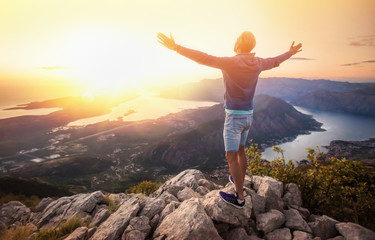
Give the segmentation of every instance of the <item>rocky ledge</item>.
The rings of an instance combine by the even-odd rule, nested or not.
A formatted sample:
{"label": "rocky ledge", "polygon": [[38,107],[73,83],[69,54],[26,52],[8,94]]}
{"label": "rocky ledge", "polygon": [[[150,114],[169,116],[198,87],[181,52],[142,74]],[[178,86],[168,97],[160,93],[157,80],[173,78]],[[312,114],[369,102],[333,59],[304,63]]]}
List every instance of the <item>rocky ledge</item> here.
{"label": "rocky ledge", "polygon": [[188,169],[167,181],[155,192],[150,196],[139,194],[112,194],[108,196],[117,204],[118,208],[112,215],[108,210],[104,194],[99,191],[60,198],[54,201],[49,198],[44,198],[36,208],[34,212],[19,202],[13,201],[0,206],[0,230],[26,225],[31,226],[34,230],[34,236],[41,228],[57,226],[71,217],[78,216],[84,219],[90,219],[88,226],[78,228],[63,239],[74,240],[107,240],[174,239],[178,240],[187,239],[244,239],[251,240],[266,239],[271,240],[333,239],[337,240],[344,239],[375,239],[375,232],[354,223],[341,223],[325,215],[321,216],[310,214],[309,210],[302,207],[301,193],[295,183],[285,184],[270,177],[246,176],[245,183],[245,197],[246,203],[243,209],[239,209],[225,203],[219,197],[219,190],[234,192],[234,187],[230,182],[225,186],[220,186],[206,179],[200,170]]}

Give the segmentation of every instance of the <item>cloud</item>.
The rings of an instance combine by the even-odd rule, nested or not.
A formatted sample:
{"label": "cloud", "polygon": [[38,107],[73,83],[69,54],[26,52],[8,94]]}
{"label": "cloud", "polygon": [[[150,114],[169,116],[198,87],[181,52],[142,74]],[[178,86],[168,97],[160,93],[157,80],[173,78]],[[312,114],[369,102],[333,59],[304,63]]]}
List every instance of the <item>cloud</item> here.
{"label": "cloud", "polygon": [[70,69],[70,67],[58,66],[45,66],[47,67],[42,67],[42,69],[50,70],[61,69]]}
{"label": "cloud", "polygon": [[363,36],[358,36],[354,38],[349,38],[350,42],[349,43],[350,46],[357,46],[355,47],[362,46],[375,46],[375,35],[361,35]]}
{"label": "cloud", "polygon": [[368,63],[375,63],[375,60],[368,60],[364,61],[351,63],[343,64],[340,66],[350,66],[363,64]]}
{"label": "cloud", "polygon": [[317,60],[315,59],[309,58],[295,57],[294,58],[290,58],[290,60]]}

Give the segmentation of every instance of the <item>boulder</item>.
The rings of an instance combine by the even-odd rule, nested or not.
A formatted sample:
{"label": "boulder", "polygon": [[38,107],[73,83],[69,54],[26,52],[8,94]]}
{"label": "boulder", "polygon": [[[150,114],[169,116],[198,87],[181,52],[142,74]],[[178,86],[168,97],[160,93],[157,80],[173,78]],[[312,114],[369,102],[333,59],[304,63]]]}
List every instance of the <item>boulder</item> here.
{"label": "boulder", "polygon": [[270,186],[270,187],[277,196],[281,198],[283,194],[283,183],[271,177],[267,176],[261,177],[263,176],[252,176],[251,179],[251,184],[252,188],[258,192],[262,184],[265,184]]}
{"label": "boulder", "polygon": [[246,230],[242,227],[238,227],[233,229],[232,229],[223,236],[224,240],[250,240],[250,236],[247,235]]}
{"label": "boulder", "polygon": [[43,198],[34,209],[34,212],[42,212],[52,201],[53,203],[53,199],[49,197],[45,198]]}
{"label": "boulder", "polygon": [[206,188],[210,191],[215,190],[219,190],[217,189],[223,188],[219,185],[215,184],[215,183],[204,178],[200,178],[202,179],[199,179],[197,183],[198,183],[198,185]]}
{"label": "boulder", "polygon": [[268,233],[276,229],[277,229],[283,225],[285,221],[285,217],[283,213],[277,210],[273,209],[268,212],[262,214],[258,214],[256,217],[256,226],[257,230],[262,231],[265,233]]}
{"label": "boulder", "polygon": [[104,196],[101,191],[97,191],[92,193],[83,193],[67,197],[63,197],[56,200],[50,203],[47,208],[44,209],[41,215],[36,224],[39,228],[43,226],[52,227],[56,227],[62,222],[67,220],[73,217],[84,217],[89,215],[93,211],[97,204],[102,202]]}
{"label": "boulder", "polygon": [[119,239],[124,231],[128,225],[131,219],[135,217],[138,212],[140,207],[138,198],[133,197],[122,204],[116,212],[112,214],[109,218],[100,225],[94,234],[89,240],[115,240]]}
{"label": "boulder", "polygon": [[168,204],[162,211],[160,215],[160,217],[159,221],[161,222],[165,217],[171,213],[177,208],[179,207],[180,203],[176,202],[172,202]]}
{"label": "boulder", "polygon": [[201,179],[205,179],[205,178],[202,172],[198,170],[194,169],[190,169],[183,171],[171,179],[167,181],[157,190],[150,196],[155,197],[159,197],[162,193],[166,191],[175,196],[177,196],[177,192],[185,188],[185,187],[189,187],[193,189],[194,190],[199,186],[198,181]]}
{"label": "boulder", "polygon": [[94,216],[89,226],[91,227],[98,226],[108,218],[111,214],[106,208],[102,208],[97,211],[97,212]]}
{"label": "boulder", "polygon": [[179,202],[179,201],[176,196],[173,195],[166,191],[167,192],[163,192],[158,198],[164,200],[166,204],[168,204],[172,202]]}
{"label": "boulder", "polygon": [[356,240],[374,240],[375,238],[375,232],[371,231],[371,230],[354,223],[348,222],[344,223],[337,223],[335,226],[338,231],[345,239]]}
{"label": "boulder", "polygon": [[251,216],[252,204],[250,195],[245,197],[245,204],[243,208],[237,208],[227,203],[222,200],[219,194],[219,190],[214,190],[205,196],[205,198],[203,201],[203,205],[207,213],[211,219],[222,222],[231,224],[237,226],[242,226],[246,225]]}
{"label": "boulder", "polygon": [[66,238],[63,240],[80,240],[87,239],[88,237],[88,228],[86,227],[80,227],[78,228],[77,228]]}
{"label": "boulder", "polygon": [[347,240],[342,236],[335,236],[337,237],[326,239],[329,240]]}
{"label": "boulder", "polygon": [[148,197],[141,200],[140,205],[141,210],[140,211],[139,216],[147,216],[150,220],[154,216],[161,213],[165,206],[166,205],[164,200],[155,198]]}
{"label": "boulder", "polygon": [[177,198],[182,202],[188,199],[193,198],[197,198],[201,197],[201,195],[190,188],[189,187],[185,187],[184,189],[179,191],[177,194]]}
{"label": "boulder", "polygon": [[314,222],[309,222],[308,224],[312,230],[314,235],[319,237],[323,239],[332,238],[338,235],[339,234],[335,226],[339,222],[336,220],[329,217],[325,215],[321,216],[316,216]]}
{"label": "boulder", "polygon": [[266,201],[264,197],[259,195],[253,190],[245,187],[244,190],[246,194],[251,196],[252,206],[252,211],[251,215],[253,219],[255,219],[257,215],[265,212]]}
{"label": "boulder", "polygon": [[296,209],[306,221],[309,219],[310,215],[310,213],[308,209],[301,207],[299,207],[295,205],[291,205],[287,208],[292,209]]}
{"label": "boulder", "polygon": [[198,193],[202,196],[203,196],[210,192],[211,191],[207,188],[203,186],[199,186],[196,188],[196,192]]}
{"label": "boulder", "polygon": [[219,235],[212,221],[206,213],[200,199],[193,198],[183,202],[178,208],[164,218],[153,234],[153,239],[163,239],[167,240],[176,239],[205,239],[218,240],[222,239]]}
{"label": "boulder", "polygon": [[293,240],[313,240],[313,236],[312,234],[301,231],[296,230],[296,231],[293,232]]}
{"label": "boulder", "polygon": [[291,229],[292,230],[298,230],[310,233],[312,233],[312,231],[308,224],[307,223],[299,213],[298,211],[294,209],[289,209],[291,210],[285,210],[284,212],[286,220],[285,226]]}
{"label": "boulder", "polygon": [[20,202],[16,201],[11,201],[9,202],[4,204],[0,206],[0,223],[1,223],[8,228],[11,224],[13,224],[17,222],[19,222],[22,224],[24,224],[30,219],[31,215],[31,210],[25,206],[25,205]]}
{"label": "boulder", "polygon": [[285,185],[285,193],[283,197],[282,198],[286,207],[287,206],[295,205],[299,207],[303,206],[302,205],[302,196],[300,191],[298,187],[295,183],[290,183]]}
{"label": "boulder", "polygon": [[148,217],[144,216],[139,216],[141,217],[136,217],[130,220],[129,224],[125,230],[123,234],[121,239],[124,240],[143,240],[147,237],[151,230],[151,227],[149,223],[150,222]]}
{"label": "boulder", "polygon": [[265,239],[270,240],[292,240],[292,236],[290,230],[291,229],[285,228],[280,228],[268,233],[265,235]]}
{"label": "boulder", "polygon": [[268,176],[264,177],[257,176],[253,176],[252,180],[253,186],[253,187],[257,192],[257,194],[265,198],[266,202],[266,211],[268,211],[272,209],[277,209],[275,210],[283,211],[284,205],[284,203],[281,197],[282,197],[283,191],[283,186],[282,182],[276,180]]}

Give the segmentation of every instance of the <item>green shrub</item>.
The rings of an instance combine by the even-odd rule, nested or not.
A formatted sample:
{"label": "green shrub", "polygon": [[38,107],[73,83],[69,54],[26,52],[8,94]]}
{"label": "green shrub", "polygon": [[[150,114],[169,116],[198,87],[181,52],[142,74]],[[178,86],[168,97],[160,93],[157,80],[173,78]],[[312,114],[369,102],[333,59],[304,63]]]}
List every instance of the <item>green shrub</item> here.
{"label": "green shrub", "polygon": [[146,180],[126,190],[126,193],[142,193],[146,195],[150,195],[151,194],[159,188],[162,184],[162,183],[148,181]]}
{"label": "green shrub", "polygon": [[256,144],[251,144],[247,151],[247,157],[251,160],[248,166],[248,172],[254,175],[269,176],[285,183],[296,183],[302,193],[303,205],[315,214],[324,214],[332,217],[340,221],[348,221],[358,223],[372,229],[375,229],[375,192],[374,187],[375,181],[374,172],[368,169],[360,162],[344,159],[330,158],[330,161],[322,162],[324,154],[311,148],[307,149],[307,158],[310,164],[305,166],[296,166],[290,159],[286,164],[283,150],[276,146],[272,147],[274,151],[281,155],[270,162],[265,161],[261,159],[261,154],[258,149]]}

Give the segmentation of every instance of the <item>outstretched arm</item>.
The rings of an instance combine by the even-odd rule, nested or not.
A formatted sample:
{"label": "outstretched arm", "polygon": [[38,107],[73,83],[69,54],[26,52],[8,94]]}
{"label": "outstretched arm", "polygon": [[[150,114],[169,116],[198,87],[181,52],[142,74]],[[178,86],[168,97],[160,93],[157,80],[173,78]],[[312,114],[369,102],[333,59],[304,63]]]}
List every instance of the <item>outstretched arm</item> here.
{"label": "outstretched arm", "polygon": [[300,42],[298,45],[294,46],[294,42],[295,44],[294,40],[292,44],[290,47],[289,51],[288,51],[283,54],[276,57],[263,59],[261,58],[260,57],[262,68],[262,70],[268,70],[277,67],[284,61],[288,59],[293,55],[301,51],[302,44]]}
{"label": "outstretched arm", "polygon": [[175,43],[175,41],[171,34],[170,33],[170,37],[168,37],[161,33],[158,33],[157,37],[159,38],[158,42],[160,43],[169,49],[173,50],[182,55],[200,64],[201,64],[216,68],[221,68],[219,69],[225,68],[225,66],[229,64],[229,58],[212,56],[202,52],[195,50],[183,47]]}

